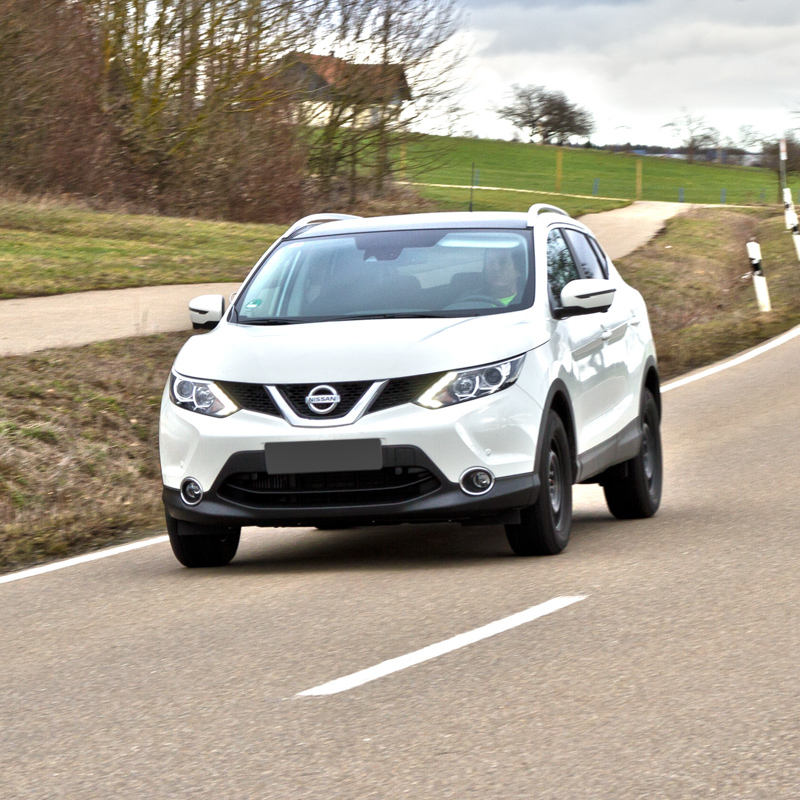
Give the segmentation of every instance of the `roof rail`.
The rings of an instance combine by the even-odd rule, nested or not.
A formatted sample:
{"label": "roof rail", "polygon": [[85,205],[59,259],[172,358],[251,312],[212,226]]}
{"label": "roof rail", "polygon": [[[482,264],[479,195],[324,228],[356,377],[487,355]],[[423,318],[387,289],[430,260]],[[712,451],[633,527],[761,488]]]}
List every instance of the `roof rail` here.
{"label": "roof rail", "polygon": [[332,213],[319,213],[304,217],[293,224],[280,238],[285,240],[291,238],[304,228],[328,222],[350,219],[356,219],[361,218],[355,215]]}
{"label": "roof rail", "polygon": [[538,203],[531,206],[528,211],[527,227],[533,227],[536,218],[541,213],[557,213],[569,217],[570,215],[562,209],[554,205],[542,203]]}

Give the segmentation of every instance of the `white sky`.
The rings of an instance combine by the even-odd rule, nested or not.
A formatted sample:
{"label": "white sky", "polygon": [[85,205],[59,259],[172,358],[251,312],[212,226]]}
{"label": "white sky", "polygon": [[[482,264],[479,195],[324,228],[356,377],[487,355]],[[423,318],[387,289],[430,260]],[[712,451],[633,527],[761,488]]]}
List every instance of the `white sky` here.
{"label": "white sky", "polygon": [[512,84],[535,84],[564,91],[570,100],[592,112],[597,128],[591,139],[597,143],[680,144],[676,136],[662,126],[686,112],[703,117],[724,135],[737,139],[740,126],[748,124],[771,137],[800,126],[800,115],[792,117],[791,111],[800,111],[800,2],[796,0],[498,0],[462,0],[467,13],[469,56],[464,65],[467,88],[461,102],[467,112],[454,132],[498,138],[512,138],[513,126],[499,119],[492,109],[507,102]]}

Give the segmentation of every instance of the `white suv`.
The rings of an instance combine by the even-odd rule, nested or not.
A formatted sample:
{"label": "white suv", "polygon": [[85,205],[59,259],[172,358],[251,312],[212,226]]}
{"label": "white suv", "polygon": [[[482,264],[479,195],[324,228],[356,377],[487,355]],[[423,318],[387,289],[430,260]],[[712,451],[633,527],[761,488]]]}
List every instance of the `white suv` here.
{"label": "white suv", "polygon": [[365,218],[329,214],[309,216],[292,226],[260,259],[226,310],[222,296],[197,297],[189,306],[195,326],[214,328],[212,333],[190,338],[177,356],[162,400],[160,449],[168,532],[176,558],[185,566],[220,566],[234,558],[242,525],[335,527],[441,521],[505,525],[510,547],[519,555],[556,554],[566,547],[571,527],[573,482],[601,482],[612,514],[623,519],[655,514],[661,495],[660,396],[656,357],[644,301],[621,277],[587,228],[556,207],[539,204],[526,213],[447,213]]}

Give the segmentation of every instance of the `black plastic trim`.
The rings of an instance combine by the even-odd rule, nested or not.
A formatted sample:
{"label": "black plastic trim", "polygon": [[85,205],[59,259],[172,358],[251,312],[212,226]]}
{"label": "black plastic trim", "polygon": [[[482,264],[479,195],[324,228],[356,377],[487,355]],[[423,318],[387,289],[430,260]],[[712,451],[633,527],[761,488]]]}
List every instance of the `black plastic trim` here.
{"label": "black plastic trim", "polygon": [[629,423],[616,435],[578,456],[579,471],[577,477],[577,482],[593,482],[590,480],[612,466],[626,461],[636,456],[641,448],[642,437],[641,422],[639,416]]}
{"label": "black plastic trim", "polygon": [[491,491],[481,496],[467,496],[457,484],[449,482],[422,450],[411,446],[385,446],[383,450],[384,466],[422,466],[439,480],[439,488],[421,497],[399,502],[369,505],[257,508],[240,505],[220,497],[217,491],[228,476],[241,472],[263,472],[266,466],[263,451],[247,451],[234,454],[226,463],[214,484],[197,506],[187,507],[182,501],[178,490],[163,487],[163,500],[168,514],[175,519],[198,524],[231,526],[246,525],[267,527],[284,526],[310,526],[338,521],[354,525],[385,524],[404,522],[422,522],[453,521],[479,524],[483,521],[516,521],[520,510],[533,504],[539,493],[539,477],[532,473],[497,479]]}

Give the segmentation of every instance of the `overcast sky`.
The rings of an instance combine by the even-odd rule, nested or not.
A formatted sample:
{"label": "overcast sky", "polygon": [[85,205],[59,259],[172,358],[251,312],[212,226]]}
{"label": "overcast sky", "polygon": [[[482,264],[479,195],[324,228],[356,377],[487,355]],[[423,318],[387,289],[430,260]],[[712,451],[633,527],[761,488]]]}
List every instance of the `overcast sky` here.
{"label": "overcast sky", "polygon": [[666,145],[677,143],[674,135],[661,127],[687,110],[736,140],[740,125],[750,125],[771,136],[800,125],[800,119],[789,112],[800,109],[800,2],[796,0],[498,0],[461,0],[467,12],[469,56],[465,65],[469,89],[462,100],[467,112],[459,131],[510,139],[514,129],[491,110],[506,100],[512,84],[537,84],[564,91],[570,99],[592,112],[597,127],[592,140],[599,143],[631,142]]}

